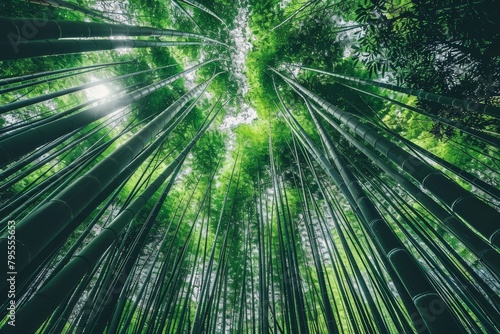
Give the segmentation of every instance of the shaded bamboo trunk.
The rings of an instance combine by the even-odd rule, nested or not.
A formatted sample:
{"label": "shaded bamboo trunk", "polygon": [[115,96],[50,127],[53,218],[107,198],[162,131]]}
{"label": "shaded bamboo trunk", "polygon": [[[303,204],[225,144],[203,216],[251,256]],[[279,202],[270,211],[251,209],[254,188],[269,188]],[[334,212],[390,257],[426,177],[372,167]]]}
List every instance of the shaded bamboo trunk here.
{"label": "shaded bamboo trunk", "polygon": [[[66,226],[107,186],[146,145],[153,136],[159,132],[170,118],[170,113],[175,113],[196,94],[204,90],[214,78],[196,87],[187,93],[165,110],[134,136],[67,188],[44,205],[19,222],[16,227],[17,255],[16,269],[19,272]],[[3,236],[0,240],[2,244],[7,242],[7,236]],[[51,221],[50,228],[43,222]]]}
{"label": "shaded bamboo trunk", "polygon": [[[424,319],[427,327],[431,333],[441,333],[447,328],[454,328],[453,332],[459,333],[463,330],[455,320],[452,314],[434,288],[422,269],[378,212],[374,205],[366,195],[356,179],[347,166],[336,152],[332,144],[326,141],[328,150],[340,172],[343,182],[347,184],[348,190],[355,201],[359,206],[367,228],[371,230],[390,262],[403,282],[405,287],[414,301],[416,307]],[[443,307],[443,312],[439,316],[433,317],[432,321],[426,317],[426,313],[430,304],[438,301]],[[289,111],[285,108],[286,113],[298,128],[302,137],[307,138],[307,136],[293,117]],[[378,329],[383,330],[381,319],[377,323]],[[319,131],[324,141],[326,138],[320,126]],[[313,144],[309,138],[308,141],[313,148]],[[327,169],[332,169],[328,165]]]}
{"label": "shaded bamboo trunk", "polygon": [[285,81],[299,90],[313,101],[317,103],[338,120],[364,139],[381,153],[403,169],[407,173],[433,194],[453,211],[465,220],[494,245],[500,246],[500,213],[457,184],[446,176],[396,145],[381,135],[370,126],[361,122],[354,116],[336,107],[307,89],[276,71]]}
{"label": "shaded bamboo trunk", "polygon": [[337,74],[324,71],[307,67],[301,67],[299,68],[331,76],[343,80],[358,83],[365,85],[379,87],[399,92],[420,98],[429,101],[474,112],[483,113],[500,119],[500,107],[493,106],[467,100],[440,95],[419,90],[406,88],[386,83],[354,77]]}
{"label": "shaded bamboo trunk", "polygon": [[[18,318],[22,319],[15,328],[15,333],[30,333],[35,331],[50,315],[59,304],[78,284],[82,277],[92,270],[106,250],[115,242],[122,231],[138,212],[142,208],[176,168],[184,159],[197,141],[210,125],[215,117],[199,131],[189,144],[173,162],[143,191],[141,195],[136,198],[108,226],[75,257],[26,304],[17,314]],[[3,328],[0,332],[4,332]],[[29,316],[30,321],[27,320]]]}
{"label": "shaded bamboo trunk", "polygon": [[91,123],[121,108],[129,105],[135,102],[182,77],[186,74],[200,67],[217,60],[210,60],[210,61],[200,64],[178,74],[136,90],[116,99],[104,103],[65,118],[54,121],[47,124],[43,124],[27,131],[18,134],[12,137],[8,137],[0,141],[0,166],[4,166],[19,157],[42,145],[83,126]]}
{"label": "shaded bamboo trunk", "polygon": [[128,48],[141,48],[164,47],[213,44],[203,42],[157,41],[135,40],[116,39],[108,40],[72,40],[55,40],[33,41],[24,42],[13,48],[11,43],[0,43],[0,49],[3,51],[0,54],[0,61],[13,60],[43,56],[47,56],[73,54],[87,52],[101,51]]}
{"label": "shaded bamboo trunk", "polygon": [[79,21],[69,21],[47,20],[24,18],[20,19],[14,18],[0,18],[0,42],[5,43],[10,43],[14,49],[20,44],[28,41],[45,40],[51,40],[71,38],[124,37],[179,37],[200,39],[223,45],[227,47],[227,45],[214,39],[197,34],[170,29],[161,29],[149,27],[95,23]]}
{"label": "shaded bamboo trunk", "polygon": [[354,146],[369,158],[396,182],[434,215],[451,231],[477,256],[478,260],[482,262],[499,276],[500,274],[500,254],[490,245],[483,240],[462,222],[443,208],[424,192],[399,173],[391,166],[373,152],[363,145],[356,139],[328,118],[320,111],[313,107],[313,109],[326,119],[332,126]]}

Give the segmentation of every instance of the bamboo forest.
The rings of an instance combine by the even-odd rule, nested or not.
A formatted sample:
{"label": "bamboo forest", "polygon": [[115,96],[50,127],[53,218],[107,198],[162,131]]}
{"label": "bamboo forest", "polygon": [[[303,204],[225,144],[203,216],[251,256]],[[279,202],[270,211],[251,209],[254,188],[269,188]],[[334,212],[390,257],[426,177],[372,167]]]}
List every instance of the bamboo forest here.
{"label": "bamboo forest", "polygon": [[500,4],[494,0],[0,0],[0,333],[151,334],[180,333],[365,333],[418,334],[500,333]]}

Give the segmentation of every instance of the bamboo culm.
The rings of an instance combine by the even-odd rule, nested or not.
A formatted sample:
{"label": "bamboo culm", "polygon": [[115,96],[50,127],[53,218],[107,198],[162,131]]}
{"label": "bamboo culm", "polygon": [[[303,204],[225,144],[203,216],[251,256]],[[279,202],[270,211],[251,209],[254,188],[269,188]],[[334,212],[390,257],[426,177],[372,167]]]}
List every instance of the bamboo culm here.
{"label": "bamboo culm", "polygon": [[193,146],[210,125],[217,115],[217,114],[212,117],[211,121],[202,128],[195,136],[189,144],[169,166],[136,198],[93,240],[77,255],[25,305],[22,309],[18,311],[19,318],[24,319],[30,319],[30,321],[24,321],[14,328],[16,333],[27,333],[34,332],[50,315],[64,298],[73,290],[84,275],[92,270],[99,260],[104,252],[115,242],[122,231],[138,212],[161,186],[170,175],[185,158]]}
{"label": "bamboo culm", "polygon": [[6,138],[0,141],[0,167],[5,165],[36,148],[80,127],[91,123],[117,110],[143,98],[160,89],[198,68],[217,60],[211,60],[195,66],[178,74],[136,90],[116,99],[101,104],[65,118],[61,119],[33,128],[14,136]]}
{"label": "bamboo culm", "polygon": [[452,210],[465,220],[494,245],[500,246],[500,213],[454,182],[443,174],[407,152],[381,135],[370,126],[359,121],[355,116],[336,107],[299,84],[276,71],[272,70],[289,83],[322,107],[334,117],[353,131],[381,153],[399,166],[407,173],[432,193]]}
{"label": "bamboo culm", "polygon": [[66,40],[55,40],[33,41],[24,42],[20,44],[14,49],[11,43],[0,43],[0,49],[3,51],[0,54],[0,61],[10,60],[14,60],[44,56],[62,55],[89,52],[111,50],[127,48],[143,48],[164,47],[214,44],[211,42],[195,42],[173,41],[157,41],[135,40],[118,39],[102,40],[87,40],[70,39]]}
{"label": "bamboo culm", "polygon": [[453,215],[449,213],[424,192],[403,176],[387,163],[369,149],[361,144],[358,140],[345,131],[339,126],[332,121],[322,112],[313,106],[314,111],[318,113],[354,146],[369,158],[387,174],[399,184],[411,195],[431,212],[471,250],[477,257],[482,262],[498,275],[500,275],[500,254],[489,244],[482,239],[463,223]]}
{"label": "bamboo culm", "polygon": [[0,42],[5,43],[11,43],[13,47],[27,41],[64,39],[71,38],[80,38],[123,37],[179,37],[200,39],[223,45],[227,47],[227,45],[214,39],[209,38],[198,34],[169,29],[159,29],[150,27],[123,25],[77,21],[69,21],[47,20],[23,18],[22,19],[12,18],[0,18]]}
{"label": "bamboo culm", "polygon": [[[53,238],[99,194],[128,163],[144,148],[151,138],[161,130],[165,124],[165,120],[169,119],[169,115],[178,111],[190,99],[197,93],[201,91],[210,83],[211,79],[187,93],[165,110],[134,136],[67,188],[43,206],[20,221],[16,227],[17,257],[16,269],[20,272]],[[0,244],[8,242],[5,234],[0,240]],[[51,221],[50,228],[42,222]],[[39,231],[33,233],[34,229]]]}
{"label": "bamboo culm", "polygon": [[[373,233],[391,264],[403,282],[405,287],[411,295],[418,310],[425,319],[425,311],[431,301],[438,300],[443,306],[446,305],[437,293],[429,280],[419,265],[379,213],[371,201],[366,195],[356,179],[347,166],[336,152],[336,150],[331,143],[327,139],[321,127],[318,130],[323,140],[326,140],[328,150],[340,173],[343,182],[347,184],[347,188],[356,203],[358,204],[367,226]],[[444,329],[454,327],[453,331],[457,333],[461,332],[460,326],[456,322],[449,310],[446,307],[443,312],[431,322],[426,320],[426,325],[431,333],[438,333]],[[286,114],[299,130],[302,137],[307,138],[305,132],[287,109],[285,108]],[[379,331],[383,330],[383,323],[380,318],[377,324]],[[312,142],[309,138],[310,145],[313,146]],[[306,106],[309,106],[306,99]],[[315,123],[318,127],[317,119]],[[415,281],[420,282],[415,285]]]}
{"label": "bamboo culm", "polygon": [[387,83],[380,82],[354,77],[337,74],[307,67],[300,66],[301,69],[312,71],[334,77],[346,81],[358,83],[366,85],[379,87],[399,92],[433,102],[474,112],[483,113],[500,119],[500,107],[497,107],[467,100],[440,95],[419,90],[402,87]]}

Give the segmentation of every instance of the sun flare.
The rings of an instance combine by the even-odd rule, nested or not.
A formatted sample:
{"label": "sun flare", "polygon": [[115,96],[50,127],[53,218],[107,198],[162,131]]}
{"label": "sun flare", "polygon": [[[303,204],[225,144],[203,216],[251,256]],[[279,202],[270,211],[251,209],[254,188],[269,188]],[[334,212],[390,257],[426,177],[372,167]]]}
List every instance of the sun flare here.
{"label": "sun flare", "polygon": [[[90,88],[85,91],[85,93],[88,99],[100,99],[108,96],[111,95],[112,91],[110,89],[107,85],[101,84],[102,85],[97,85]],[[96,82],[101,80],[95,77],[90,77],[91,82]]]}

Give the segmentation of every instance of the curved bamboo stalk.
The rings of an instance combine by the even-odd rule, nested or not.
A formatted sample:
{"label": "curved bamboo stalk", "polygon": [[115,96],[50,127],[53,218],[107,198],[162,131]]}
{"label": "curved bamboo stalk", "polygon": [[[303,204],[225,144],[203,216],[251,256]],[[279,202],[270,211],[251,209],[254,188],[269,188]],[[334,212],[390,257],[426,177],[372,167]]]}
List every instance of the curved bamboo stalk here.
{"label": "curved bamboo stalk", "polygon": [[[210,84],[213,77],[206,82],[196,87],[171,105],[134,136],[67,188],[40,208],[23,219],[16,226],[17,257],[16,268],[19,273],[24,267],[76,216],[112,181],[115,175],[120,173],[146,145],[149,140],[161,130],[169,118],[171,113],[175,113],[179,110],[194,96]],[[47,220],[52,221],[50,228],[42,223]],[[0,243],[7,242],[7,236],[1,236]]]}
{"label": "curved bamboo stalk", "polygon": [[27,131],[18,134],[12,137],[8,137],[0,141],[0,166],[3,166],[13,161],[17,158],[30,151],[75,129],[79,128],[105,116],[118,109],[137,101],[159,89],[162,88],[198,68],[212,62],[217,61],[217,59],[202,63],[180,73],[131,92],[119,98],[101,104],[65,118],[54,121],[47,124],[43,124]]}
{"label": "curved bamboo stalk", "polygon": [[57,40],[29,41],[18,45],[17,49],[12,48],[12,44],[8,43],[0,43],[0,49],[3,50],[0,54],[0,61],[13,60],[43,56],[48,56],[70,54],[98,51],[111,50],[126,48],[140,48],[163,47],[213,44],[203,42],[157,41],[135,40],[116,39],[108,40],[69,40]]}
{"label": "curved bamboo stalk", "polygon": [[463,180],[469,183],[473,186],[476,187],[487,194],[500,201],[500,189],[491,184],[486,182],[474,175],[458,166],[456,166],[434,154],[415,144],[402,136],[396,132],[391,130],[386,127],[383,127],[382,130],[389,133],[406,145],[409,149],[417,154],[417,156],[420,155],[433,161],[439,165],[443,167]]}
{"label": "curved bamboo stalk", "polygon": [[[354,268],[357,273],[358,281],[361,285],[363,289],[365,297],[366,297],[370,306],[370,309],[374,312],[377,329],[373,328],[369,329],[369,331],[375,331],[375,330],[379,332],[388,333],[388,331],[380,315],[376,309],[374,303],[374,299],[369,291],[365,282],[356,266]],[[316,157],[326,170],[330,170],[329,174],[331,175],[333,167],[329,163],[322,159],[318,159],[320,152],[318,148],[314,148],[312,141],[305,133],[303,129],[299,127],[298,130],[299,132],[292,128],[296,135],[305,147],[312,151],[312,155]],[[356,206],[356,199],[352,198],[353,209]],[[340,180],[341,184],[337,183],[336,182],[337,186],[343,186],[347,184]],[[297,127],[298,124],[294,119],[290,118]],[[289,111],[285,108],[286,113],[290,116]],[[350,195],[352,197],[351,193],[345,193],[346,196]],[[347,250],[347,243],[343,245]],[[288,126],[292,127],[291,122]],[[355,263],[352,259],[351,264]]]}
{"label": "curved bamboo stalk", "polygon": [[312,226],[313,219],[312,218],[308,199],[306,193],[303,172],[300,163],[295,140],[294,141],[294,153],[299,174],[300,183],[303,199],[304,215],[309,219],[305,223],[311,245],[311,248],[316,271],[316,275],[318,279],[318,283],[320,286],[321,296],[324,309],[324,314],[327,327],[329,334],[338,333],[338,330],[327,290],[325,280],[325,276],[322,262],[319,255],[319,250],[315,232]]}
{"label": "curved bamboo stalk", "polygon": [[[379,323],[374,325],[371,320],[372,317],[370,313],[375,312],[379,310],[371,311],[376,306],[367,285],[365,276],[361,273],[361,269],[354,257],[352,250],[347,241],[347,232],[343,232],[340,227],[337,230],[343,250],[341,253],[346,255],[348,261],[348,265],[351,269],[354,275],[357,284],[361,285],[363,294],[371,307],[366,307],[364,302],[361,297],[358,297],[353,283],[348,277],[352,274],[348,274],[347,267],[340,258],[339,251],[330,235],[329,231],[325,232],[331,240],[335,253],[339,258],[337,263],[334,262],[332,256],[332,263],[340,264],[342,274],[347,281],[347,288],[353,300],[349,301],[345,301],[344,305],[350,315],[350,324],[359,331],[364,332],[377,332],[376,326],[384,328],[384,324]],[[301,143],[303,148],[313,157],[317,157],[322,152],[315,146],[311,146],[312,142],[309,137],[301,138],[297,130],[292,129],[296,137]],[[362,221],[363,217],[359,208],[349,192],[343,193],[354,211]],[[328,161],[323,162],[324,154],[319,162],[321,166],[326,172],[330,165]],[[330,211],[331,216],[335,221],[335,215],[328,201],[327,205]],[[325,173],[332,178],[333,173],[338,175],[336,178],[343,182],[340,177],[336,172],[329,172]],[[351,307],[352,303],[355,307],[356,314]],[[337,220],[335,225],[340,226]],[[346,187],[344,182],[341,187]],[[338,187],[338,182],[334,182]],[[346,217],[342,218],[347,221]],[[339,286],[343,285],[339,282]],[[361,323],[358,326],[357,322]],[[380,315],[378,316],[380,322]]]}
{"label": "curved bamboo stalk", "polygon": [[[30,41],[44,40],[48,39],[52,40],[72,38],[80,38],[123,37],[179,37],[200,39],[208,41],[228,47],[228,45],[219,41],[194,33],[170,29],[161,29],[141,26],[117,25],[102,23],[95,23],[79,21],[69,21],[47,20],[24,18],[20,19],[14,18],[0,18],[0,43],[10,43],[14,49],[20,44]],[[31,32],[26,36],[26,27],[40,27]]]}
{"label": "curved bamboo stalk", "polygon": [[269,138],[269,151],[272,182],[272,198],[276,220],[279,258],[280,270],[279,272],[281,277],[281,289],[284,293],[283,312],[284,324],[287,332],[298,332],[296,300],[295,300],[292,287],[294,277],[291,272],[291,260],[288,260],[287,255],[287,248],[285,245],[285,239],[283,233],[283,224],[282,220],[284,219],[282,215],[283,205],[282,198],[280,197],[281,193],[278,189],[278,174],[276,170],[275,160],[273,150],[272,135]]}
{"label": "curved bamboo stalk", "polygon": [[10,87],[5,89],[1,89],[0,91],[0,95],[21,89],[23,89],[36,86],[40,84],[48,83],[54,81],[70,77],[73,77],[78,75],[81,74],[89,73],[100,70],[100,68],[93,68],[95,69],[90,69],[82,71],[78,73],[75,73],[67,74],[47,79],[28,83],[19,85],[14,87]]}
{"label": "curved bamboo stalk", "polygon": [[[436,269],[436,276],[442,283],[442,290],[448,290],[448,294],[457,306],[457,311],[461,313],[460,318],[468,319],[469,323],[473,323],[468,313],[461,306],[456,296],[457,294],[479,319],[488,332],[496,332],[492,327],[494,323],[499,324],[497,320],[500,314],[491,304],[498,304],[498,295],[490,292],[483,288],[487,286],[484,278],[479,278],[471,267],[449,246],[445,244],[443,238],[429,226],[427,219],[423,216],[410,204],[389,186],[369,167],[364,169],[374,177],[369,178],[358,170],[363,177],[389,205],[383,208],[419,252],[425,260],[431,267]],[[492,301],[488,301],[480,291],[481,286]],[[458,269],[457,263],[464,264],[465,273]],[[401,217],[399,221],[395,218],[389,207]],[[443,243],[451,252],[438,247],[439,243]],[[421,222],[426,223],[428,230],[419,227]],[[442,266],[446,269],[448,273],[444,273]],[[476,306],[480,304],[481,312]],[[421,247],[424,242],[427,248]],[[415,233],[410,233],[408,227]],[[472,280],[468,275],[474,276]],[[413,236],[418,236],[419,241]],[[450,274],[454,278],[450,280]],[[485,315],[491,315],[491,319]],[[440,264],[435,260],[439,259]],[[476,331],[480,331],[479,327]]]}
{"label": "curved bamboo stalk", "polygon": [[[167,254],[164,261],[162,262],[160,272],[157,274],[152,291],[152,297],[144,307],[145,311],[149,310],[152,299],[159,295],[159,291],[163,284],[165,274],[168,266],[167,265],[170,261],[171,250],[173,243],[171,243],[168,249],[165,253]],[[115,322],[116,326],[123,327],[129,316],[133,316],[131,313],[130,308],[125,308],[119,315],[117,310],[115,308],[115,313],[113,317],[113,322]],[[178,211],[181,207],[182,199],[181,199],[176,207],[176,208],[165,231],[165,235],[169,234],[172,225],[177,216]],[[125,294],[122,294],[124,300],[129,297]],[[128,282],[129,280],[132,284],[132,277],[129,276]],[[117,333],[119,329],[115,329],[112,333]],[[155,317],[153,312],[153,318]],[[136,323],[140,323],[137,320]],[[113,325],[111,323],[110,327]],[[134,285],[138,285],[137,283]]]}
{"label": "curved bamboo stalk", "polygon": [[[406,236],[419,251],[431,267],[438,268],[437,258],[441,264],[455,279],[450,280],[448,275],[441,272],[441,276],[446,282],[442,288],[451,290],[455,293],[453,286],[457,288],[463,302],[470,307],[486,328],[494,323],[500,327],[499,319],[500,314],[492,305],[499,306],[500,298],[484,281],[495,275],[485,271],[485,277],[480,277],[464,259],[443,238],[423,215],[418,211],[404,198],[382,180],[379,175],[375,174],[372,169],[364,165],[367,174],[371,174],[373,178],[367,177],[360,172],[363,177],[378,193],[403,220],[403,224],[395,218],[392,212],[386,206],[384,209]],[[420,239],[419,241],[405,228],[409,226]],[[491,301],[487,300],[479,290],[483,290],[486,295],[490,297]],[[428,249],[422,249],[421,242],[425,242]],[[460,270],[457,264],[458,262],[465,270]],[[428,248],[435,254],[429,256]],[[491,320],[486,320],[484,315],[489,315]],[[474,304],[480,305],[481,311]],[[488,329],[488,333],[496,330]],[[443,247],[438,247],[439,243]]]}
{"label": "curved bamboo stalk", "polygon": [[104,79],[65,89],[41,95],[35,97],[22,100],[3,105],[0,105],[0,114],[6,113],[15,110],[28,106],[46,101],[54,98],[63,96],[80,91],[104,84],[132,77],[137,75],[154,72],[161,70],[172,65],[168,65],[162,67],[149,69],[135,72],[127,74]]}
{"label": "curved bamboo stalk", "polygon": [[[73,179],[73,177],[67,177],[72,174],[76,175],[81,171],[87,167],[104,151],[113,143],[126,133],[148,120],[147,118],[133,126],[128,126],[122,131],[108,141],[98,145],[93,145],[86,153],[79,157],[55,174],[50,176],[35,186],[28,190],[9,200],[0,210],[0,215],[6,216],[5,220],[0,221],[0,226],[6,224],[8,219],[17,219],[28,208],[44,194],[49,193],[46,198],[50,198],[68,185]],[[59,187],[54,192],[50,193],[53,187]]]}
{"label": "curved bamboo stalk", "polygon": [[487,243],[476,234],[462,222],[439,205],[429,196],[423,191],[399,173],[392,167],[369,149],[361,144],[359,140],[352,136],[331,120],[313,105],[312,109],[320,115],[355,147],[370,159],[388,175],[393,179],[420,203],[430,211],[434,215],[472,251],[477,256],[478,260],[482,262],[499,276],[500,274],[500,254],[491,245]]}
{"label": "curved bamboo stalk", "polygon": [[[359,182],[354,176],[336,150],[331,142],[325,134],[323,129],[313,116],[319,132],[328,149],[329,153],[341,175],[343,181],[347,184],[348,190],[358,205],[365,220],[367,228],[370,228],[390,262],[403,282],[408,292],[413,299],[416,306],[419,312],[426,321],[426,325],[431,333],[440,333],[446,328],[454,327],[454,332],[460,333],[462,330],[447,307],[444,308],[444,312],[442,313],[431,322],[424,318],[430,303],[434,300],[438,300],[443,306],[446,305],[431,283],[428,277],[420,266],[382,217],[372,202],[366,195]],[[285,108],[286,113],[291,121],[300,132],[300,136],[307,138],[307,134],[303,130],[290,112]],[[380,317],[377,323],[379,332],[384,330],[382,319]],[[307,108],[309,108],[309,102],[305,99]],[[314,145],[310,139],[308,141],[312,147]]]}
{"label": "curved bamboo stalk", "polygon": [[[0,183],[0,192],[4,191],[28,175],[35,170],[37,170],[47,162],[51,160],[56,156],[64,152],[55,152],[44,157],[39,161],[28,169],[18,173],[21,169],[37,159],[43,156],[54,148],[60,145],[70,138],[77,134],[81,129],[75,129],[75,130],[65,135],[42,147],[37,151],[18,162],[0,172],[0,179],[4,181]],[[77,140],[71,143],[72,145],[76,145],[80,142]],[[96,127],[95,132],[91,131],[91,135],[100,130]],[[16,173],[18,174],[7,180],[7,178]],[[101,128],[107,125],[104,122]]]}
{"label": "curved bamboo stalk", "polygon": [[[207,266],[203,268],[205,275],[201,284],[199,296],[199,302],[197,306],[191,331],[192,334],[197,334],[202,332],[204,321],[204,317],[209,306],[207,303],[211,300],[210,295],[210,286],[212,270],[213,270],[216,247],[215,247],[218,240],[222,225],[222,221],[229,194],[237,164],[238,156],[236,156],[225,193],[216,229],[212,248]],[[224,236],[223,246],[222,249],[225,249],[224,245],[226,244],[229,228],[226,228],[226,232]],[[217,267],[217,273],[218,273],[222,266]],[[206,258],[206,250],[203,258]],[[215,275],[216,279],[221,275]],[[238,176],[238,182],[239,180],[239,174]]]}
{"label": "curved bamboo stalk", "polygon": [[61,69],[62,70],[47,71],[36,73],[21,76],[4,78],[0,79],[0,86],[9,85],[17,83],[24,81],[28,81],[47,76],[57,75],[57,74],[85,69],[97,67],[115,66],[116,65],[133,63],[136,60],[132,60],[128,61],[108,63],[76,67]]}
{"label": "curved bamboo stalk", "polygon": [[0,134],[6,132],[8,134],[3,135],[0,139],[9,136],[14,136],[18,134],[41,125],[46,124],[50,122],[64,117],[95,103],[103,102],[113,96],[117,98],[121,94],[131,89],[139,87],[145,84],[145,82],[140,82],[142,83],[133,84],[122,88],[110,94],[110,96],[106,96],[96,99],[92,99],[68,109],[45,117],[36,119],[28,122],[19,122],[6,127],[0,129]]}
{"label": "curved bamboo stalk", "polygon": [[324,71],[307,67],[299,66],[302,69],[328,75],[343,80],[362,84],[366,85],[379,87],[403,93],[409,95],[415,96],[422,99],[454,107],[460,108],[464,110],[482,113],[498,118],[500,118],[500,107],[497,107],[467,100],[449,97],[419,90],[406,88],[386,83],[354,77],[337,74]]}
{"label": "curved bamboo stalk", "polygon": [[307,8],[308,7],[316,3],[319,0],[310,0],[304,4],[299,8],[295,11],[288,17],[272,28],[263,36],[263,38],[268,34],[277,29],[291,20],[301,12]]}
{"label": "curved bamboo stalk", "polygon": [[[71,68],[53,71],[49,71],[27,75],[19,77],[0,79],[0,86],[7,85],[12,85],[20,82],[27,81],[27,83],[23,84],[2,89],[0,89],[0,94],[2,94],[16,90],[33,86],[57,80],[74,75],[77,75],[85,73],[83,70],[93,69],[100,70],[104,68],[118,65],[127,64],[133,63],[135,61],[125,61],[123,62],[119,62],[103,64],[91,65]],[[75,71],[81,71],[70,75],[66,75],[56,76],[58,74],[70,72],[74,72]],[[50,77],[41,80],[33,81],[38,78],[42,78],[45,77]]]}
{"label": "curved bamboo stalk", "polygon": [[[122,260],[125,262],[118,270],[115,270],[110,274],[115,277],[125,277],[129,276],[132,269],[139,257],[139,255],[154,224],[162,206],[182,166],[183,161],[181,161],[172,175],[167,185],[154,205],[146,220],[142,226],[140,231],[135,239],[131,248]],[[104,309],[98,317],[94,316],[94,322],[97,322],[97,327],[89,325],[86,326],[97,332],[103,332],[110,318],[111,313],[116,306],[117,300],[122,291],[123,284],[119,285],[117,280],[111,284],[113,285],[103,288],[107,291],[111,291],[118,297],[113,299],[113,301],[105,305]],[[141,301],[145,290],[148,284],[152,271],[150,271],[146,282],[142,284],[142,287],[135,299],[130,315]],[[166,233],[158,249],[158,253],[162,248],[162,246],[166,240],[167,235]],[[151,270],[154,268],[158,258],[156,258],[151,266]],[[129,323],[125,323],[124,327],[128,329]]]}
{"label": "curved bamboo stalk", "polygon": [[298,324],[298,329],[302,333],[309,333],[307,314],[305,308],[302,280],[299,267],[299,260],[297,256],[296,242],[293,229],[292,230],[293,223],[286,189],[282,178],[276,177],[275,179],[277,194],[277,198],[279,201],[279,206],[276,207],[282,210],[282,220],[283,238],[285,251],[286,263],[289,268],[290,282],[290,287],[292,290],[292,294],[296,308],[294,311],[292,308],[290,316],[294,317]]}
{"label": "curved bamboo stalk", "polygon": [[406,109],[423,115],[430,118],[435,121],[448,125],[481,141],[496,147],[500,147],[500,138],[494,136],[472,128],[465,126],[459,121],[455,121],[427,112],[423,110],[400,102],[390,98],[369,92],[365,90],[341,83],[344,86],[348,88],[362,93],[391,103],[397,105]]}
{"label": "curved bamboo stalk", "polygon": [[490,206],[480,200],[475,196],[461,187],[443,174],[391,142],[368,125],[359,121],[356,117],[334,106],[304,87],[273,69],[273,71],[312,100],[317,103],[343,124],[360,136],[385,156],[398,165],[406,172],[432,193],[452,210],[465,220],[494,245],[500,246],[500,213]]}
{"label": "curved bamboo stalk", "polygon": [[203,30],[199,24],[194,19],[191,14],[186,11],[176,0],[171,0],[172,4],[176,7],[187,17],[188,17],[191,22],[197,27],[200,32],[203,32]]}
{"label": "curved bamboo stalk", "polygon": [[[18,210],[23,211],[23,206],[29,206],[33,200],[43,194],[49,194],[38,205],[35,209],[39,207],[59,193],[69,185],[83,171],[95,160],[97,156],[113,143],[117,139],[134,128],[147,120],[147,118],[134,125],[132,120],[126,128],[110,140],[99,145],[92,149],[82,156],[67,166],[68,171],[63,174],[57,173],[42,182],[19,198],[21,205],[17,207],[14,203],[10,203]],[[39,273],[42,265],[53,257],[75,229],[75,228],[81,224],[88,215],[84,215],[80,214],[40,253],[30,263],[23,272],[19,273],[17,277],[17,291],[20,295],[24,293],[23,282],[33,284],[37,284],[37,280],[44,280],[47,276]],[[94,221],[89,224],[90,230],[110,204],[112,203],[113,197],[102,208],[100,213],[95,216]],[[51,266],[53,275],[58,271],[58,266],[54,264]],[[87,233],[83,232],[79,238],[83,239]],[[114,196],[118,195],[121,185],[115,192]],[[71,256],[71,248],[65,255]],[[13,212],[9,217],[14,218],[16,217]],[[28,200],[22,198],[25,194]],[[41,191],[35,189],[41,187]],[[64,263],[64,257],[60,262]],[[31,194],[32,190],[37,193]],[[58,187],[55,191],[53,187]],[[108,197],[109,193],[103,197]]]}
{"label": "curved bamboo stalk", "polygon": [[[162,277],[163,282],[159,284],[163,290],[161,294],[159,294],[156,305],[149,303],[145,310],[149,311],[151,306],[153,306],[155,310],[151,312],[153,317],[155,317],[159,314],[161,314],[161,318],[158,322],[158,326],[154,329],[157,332],[163,332],[165,328],[167,315],[171,312],[173,301],[179,295],[175,293],[176,285],[180,284],[180,278],[181,270],[179,270],[180,265],[186,254],[187,247],[191,237],[197,220],[207,198],[207,191],[206,191],[201,204],[196,213],[196,217],[192,223],[188,233],[185,239],[181,250],[174,262],[173,267],[167,281],[165,282],[166,277]],[[201,179],[198,179],[180,217],[172,239],[174,240],[178,235],[180,226],[182,225],[186,217],[187,210],[192,200],[195,191]],[[148,333],[152,332],[154,326],[147,322],[152,317],[148,318],[145,314],[139,323],[142,328],[148,327]],[[174,242],[172,241],[166,253],[170,255],[174,246]],[[125,322],[121,334],[126,334],[128,330]],[[170,328],[172,321],[169,321],[166,332],[170,332],[169,328]],[[163,311],[159,309],[163,306]]]}
{"label": "curved bamboo stalk", "polygon": [[257,183],[258,195],[257,199],[258,203],[258,215],[256,215],[257,223],[257,236],[259,247],[259,319],[259,332],[264,333],[269,331],[269,289],[267,277],[266,256],[266,250],[265,235],[264,222],[265,220],[263,212],[261,183],[260,174],[258,171],[257,176]]}
{"label": "curved bamboo stalk", "polygon": [[[210,125],[217,115],[217,114],[212,117],[211,121],[200,130],[176,159],[144,190],[140,196],[136,198],[115,218],[111,224],[104,228],[98,236],[90,243],[75,257],[49,282],[18,312],[19,319],[27,319],[28,315],[31,321],[24,321],[14,328],[16,333],[23,333],[34,332],[50,315],[61,301],[73,290],[84,275],[92,270],[99,260],[104,252],[115,242],[122,231],[138,212],[184,159],[197,141]],[[197,87],[202,87],[206,84],[203,84]],[[35,310],[36,317],[33,316]]]}
{"label": "curved bamboo stalk", "polygon": [[[111,182],[85,209],[85,210],[76,217],[71,223],[71,225],[79,224],[87,217],[89,213],[95,209],[98,203],[100,203],[112,193],[116,194],[117,190],[120,190],[125,184],[125,183],[145,160],[157,149],[157,155],[161,146],[166,140],[170,134],[192,109],[196,102],[194,102],[191,106],[184,111],[182,113],[173,123],[168,126],[159,137],[145,149],[115,178]],[[72,256],[72,251],[68,251],[64,258],[52,272],[52,277],[56,273],[70,260],[70,256]],[[56,194],[64,189],[64,184],[53,192]],[[104,214],[104,209],[109,205],[105,205],[100,211]],[[175,115],[171,114],[169,119],[165,120],[168,122]],[[130,197],[135,193],[134,189],[129,197]],[[137,185],[142,179],[141,177],[136,184]],[[94,217],[94,223],[98,222]],[[149,164],[148,166],[145,170],[149,170]],[[128,200],[124,203],[128,205]],[[201,95],[195,100],[197,101]],[[50,199],[53,196],[49,196]]]}
{"label": "curved bamboo stalk", "polygon": [[[153,333],[158,331],[159,329],[154,330],[154,323],[156,320],[157,315],[160,310],[154,307],[150,318],[154,318],[153,323],[149,322],[147,326],[148,330],[148,333],[152,332]],[[166,300],[166,294],[169,290],[165,290],[161,293],[161,297],[157,302],[161,304],[160,300]],[[163,285],[156,283],[157,288],[154,294],[159,296],[160,292],[159,288]],[[168,256],[166,260],[168,263],[173,245],[173,243],[167,251]],[[146,326],[146,320],[145,316],[140,322],[140,327]],[[179,226],[186,212],[187,208],[186,207],[180,219]],[[148,303],[145,309],[149,310],[153,306]],[[211,113],[217,104],[216,102],[212,108]],[[125,333],[127,326],[124,326],[123,333]],[[166,319],[164,319],[159,322],[165,322]],[[219,109],[217,113],[221,110]],[[224,104],[220,107],[224,106]],[[177,229],[176,232],[177,234]]]}
{"label": "curved bamboo stalk", "polygon": [[[473,186],[477,188],[496,199],[500,201],[500,189],[499,189],[455,165],[450,163],[408,140],[395,131],[391,129],[375,114],[375,116],[380,122],[368,122],[371,124],[381,130],[393,136],[402,142],[409,149],[417,155],[422,155],[440,165],[463,180],[469,183]],[[358,112],[363,113],[355,105],[351,104]],[[488,156],[492,158],[494,157]]]}

